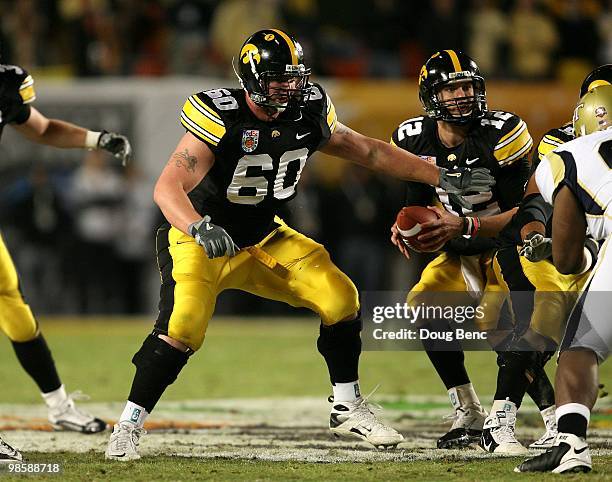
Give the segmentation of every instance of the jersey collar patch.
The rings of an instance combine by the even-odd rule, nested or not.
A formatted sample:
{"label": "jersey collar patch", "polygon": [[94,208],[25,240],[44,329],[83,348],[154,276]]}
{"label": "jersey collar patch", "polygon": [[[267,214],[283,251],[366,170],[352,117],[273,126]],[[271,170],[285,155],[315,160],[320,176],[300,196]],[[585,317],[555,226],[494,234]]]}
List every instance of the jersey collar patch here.
{"label": "jersey collar patch", "polygon": [[252,152],[257,149],[259,138],[259,130],[244,130],[242,138],[242,149],[246,152]]}

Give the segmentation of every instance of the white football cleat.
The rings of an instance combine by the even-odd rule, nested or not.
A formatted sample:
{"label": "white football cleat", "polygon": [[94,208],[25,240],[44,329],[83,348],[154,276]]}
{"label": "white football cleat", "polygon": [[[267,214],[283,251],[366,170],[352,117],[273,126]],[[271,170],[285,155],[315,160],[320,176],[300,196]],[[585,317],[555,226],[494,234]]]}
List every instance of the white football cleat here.
{"label": "white football cleat", "polygon": [[61,430],[74,431],[89,434],[97,433],[105,430],[108,426],[104,421],[76,408],[74,399],[87,399],[88,397],[79,392],[74,392],[67,397],[65,401],[54,407],[49,407],[48,415],[48,419],[55,430]]}
{"label": "white football cleat", "polygon": [[484,422],[487,416],[487,412],[483,408],[475,392],[471,383],[451,388],[448,392],[451,403],[454,409],[454,413],[443,418],[453,420],[452,425],[448,432],[437,440],[437,448],[442,449],[463,448],[479,442],[482,432]]}
{"label": "white football cleat", "polygon": [[110,437],[109,443],[104,457],[108,460],[128,461],[140,459],[141,457],[138,452],[139,442],[142,435],[146,434],[146,431],[130,422],[120,422],[114,425],[114,429]]}
{"label": "white football cleat", "polygon": [[22,454],[7,443],[0,437],[0,463],[4,463],[19,462],[23,461]]}
{"label": "white football cleat", "polygon": [[[333,403],[330,416],[330,429],[333,434],[339,437],[354,438],[365,440],[377,448],[394,448],[405,439],[399,432],[379,421],[374,412],[375,409],[380,409],[382,407],[367,401],[371,394],[366,397],[361,397],[353,402],[337,402]],[[333,402],[333,398],[334,397],[330,397],[329,401]]]}
{"label": "white football cleat", "polygon": [[592,468],[592,463],[589,448],[586,440],[573,434],[565,433],[559,433],[552,447],[543,454],[525,461],[514,469],[515,472],[551,472],[555,473],[576,472],[589,472]]}
{"label": "white football cleat", "polygon": [[506,455],[523,455],[528,453],[528,449],[523,446],[516,438],[515,433],[516,416],[517,410],[516,405],[510,401],[495,400],[490,414],[485,421],[482,434],[479,445],[483,450],[492,453]]}
{"label": "white football cleat", "polygon": [[541,411],[541,414],[547,431],[536,441],[529,445],[530,448],[541,449],[547,449],[552,447],[558,433],[555,411],[557,406],[553,406]]}

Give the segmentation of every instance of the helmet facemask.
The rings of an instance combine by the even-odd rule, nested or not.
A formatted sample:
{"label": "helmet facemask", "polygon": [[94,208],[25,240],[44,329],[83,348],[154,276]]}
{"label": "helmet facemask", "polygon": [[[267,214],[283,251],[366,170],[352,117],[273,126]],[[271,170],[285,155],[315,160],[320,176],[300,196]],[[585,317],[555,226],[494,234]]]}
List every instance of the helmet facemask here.
{"label": "helmet facemask", "polygon": [[[481,118],[487,109],[485,86],[483,77],[472,75],[453,80],[434,84],[427,94],[428,98],[422,99],[424,106],[425,104],[427,114],[434,119],[461,125],[466,124],[475,119]],[[444,100],[441,99],[442,91],[445,87],[451,84],[470,81],[473,89],[473,94],[469,96],[455,97]]]}
{"label": "helmet facemask", "polygon": [[249,51],[246,58],[241,61],[249,64],[250,75],[245,79],[236,72],[242,86],[248,93],[252,101],[257,105],[278,112],[282,112],[288,109],[302,107],[307,103],[312,88],[308,82],[311,71],[302,64],[296,65],[290,65],[272,64],[274,68],[262,72],[258,71],[257,64]]}

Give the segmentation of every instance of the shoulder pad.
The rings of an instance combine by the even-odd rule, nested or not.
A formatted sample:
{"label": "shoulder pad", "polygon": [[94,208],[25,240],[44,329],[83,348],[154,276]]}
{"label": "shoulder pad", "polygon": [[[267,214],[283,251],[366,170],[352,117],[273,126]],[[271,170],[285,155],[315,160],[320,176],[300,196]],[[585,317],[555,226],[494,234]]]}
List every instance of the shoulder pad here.
{"label": "shoulder pad", "polygon": [[520,117],[512,113],[503,111],[488,111],[481,121],[481,125],[486,126],[491,130],[492,141],[494,142],[494,155],[500,166],[506,166],[511,164],[515,161],[528,155],[533,145],[533,140],[528,130],[527,125]]}
{"label": "shoulder pad", "polygon": [[23,103],[25,104],[33,102],[36,98],[34,87],[34,81],[31,75],[24,69],[18,66],[4,64],[0,64],[0,75],[2,78],[2,82],[7,88],[5,91],[8,95],[19,94]]}
{"label": "shoulder pad", "polygon": [[537,151],[540,161],[545,156],[561,145],[574,139],[575,138],[572,124],[568,123],[561,127],[549,130],[543,137],[538,145]]}
{"label": "shoulder pad", "polygon": [[331,133],[333,133],[337,124],[337,116],[334,104],[329,96],[321,85],[317,83],[311,83],[311,92],[305,108],[317,115],[324,116]]}
{"label": "shoulder pad", "polygon": [[425,121],[425,116],[419,116],[417,117],[411,118],[404,121],[396,128],[392,135],[391,142],[392,144],[397,145],[403,144],[408,138],[422,134]]}
{"label": "shoulder pad", "polygon": [[181,124],[191,133],[199,139],[208,144],[216,147],[226,132],[225,123],[224,119],[229,111],[237,110],[239,105],[234,93],[228,89],[213,89],[200,92],[189,97],[184,104],[180,116]]}

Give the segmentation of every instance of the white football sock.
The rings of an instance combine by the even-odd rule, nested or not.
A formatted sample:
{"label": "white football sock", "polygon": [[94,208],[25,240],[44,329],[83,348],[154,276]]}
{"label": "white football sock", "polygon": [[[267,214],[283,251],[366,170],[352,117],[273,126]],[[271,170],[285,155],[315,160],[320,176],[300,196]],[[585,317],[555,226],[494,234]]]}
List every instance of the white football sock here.
{"label": "white football sock", "polygon": [[359,380],[347,383],[337,383],[333,385],[333,392],[334,402],[353,402],[360,398],[361,398],[360,388],[359,385]]}
{"label": "white football sock", "polygon": [[455,410],[461,407],[465,408],[466,407],[474,406],[475,405],[480,406],[480,402],[471,382],[467,384],[461,385],[452,388],[448,390],[449,397],[452,405]]}
{"label": "white football sock", "polygon": [[574,413],[578,414],[584,417],[587,421],[587,426],[590,420],[590,412],[589,408],[584,405],[577,403],[570,403],[559,406],[556,409],[555,413],[557,424],[562,416],[567,414]]}
{"label": "white football sock", "polygon": [[148,413],[145,408],[130,401],[127,401],[126,405],[120,417],[119,422],[128,422],[132,423],[138,427],[142,428],[145,420],[148,415]]}
{"label": "white football sock", "polygon": [[68,396],[65,389],[65,386],[62,384],[59,388],[53,391],[46,393],[41,393],[41,395],[46,404],[48,408],[52,408],[56,407],[62,403],[67,400]]}

